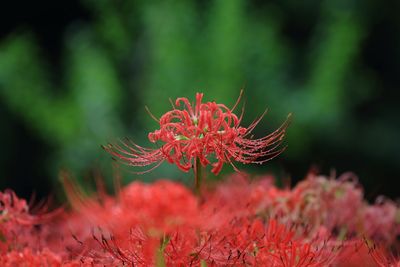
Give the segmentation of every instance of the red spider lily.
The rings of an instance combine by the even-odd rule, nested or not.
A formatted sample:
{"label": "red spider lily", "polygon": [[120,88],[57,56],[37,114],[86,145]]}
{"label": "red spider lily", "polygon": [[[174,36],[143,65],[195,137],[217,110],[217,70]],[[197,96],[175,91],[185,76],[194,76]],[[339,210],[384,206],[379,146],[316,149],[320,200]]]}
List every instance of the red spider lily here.
{"label": "red spider lily", "polygon": [[[50,266],[56,267],[61,266],[61,257],[58,255],[50,251],[49,249],[45,249],[41,252],[37,253],[28,248],[26,248],[21,251],[12,251],[7,254],[0,257],[0,262],[1,266],[20,266],[43,267],[52,267]],[[68,266],[79,266],[77,265],[72,265],[72,264]]]}
{"label": "red spider lily", "polygon": [[57,209],[51,212],[47,212],[47,205],[43,203],[41,206],[29,207],[28,203],[23,199],[18,198],[14,192],[10,190],[6,190],[5,192],[0,192],[0,252],[27,246],[33,249],[34,248],[40,247],[42,239],[43,233],[49,229],[44,229],[44,225],[50,225],[55,218],[62,214],[62,209]]}
{"label": "red spider lily", "polygon": [[[160,141],[164,144],[160,148],[154,149],[141,147],[128,140],[117,144],[109,144],[103,148],[111,154],[131,166],[146,166],[156,164],[151,170],[159,166],[164,160],[176,165],[182,170],[186,172],[199,163],[204,167],[209,164],[213,165],[212,171],[216,176],[221,170],[224,163],[229,163],[237,170],[232,161],[237,161],[245,164],[252,163],[263,163],[280,154],[284,150],[280,146],[286,131],[289,122],[289,118],[276,130],[265,137],[253,139],[252,132],[263,116],[251,123],[247,128],[240,126],[242,115],[239,117],[233,113],[240,100],[241,95],[232,109],[230,109],[224,105],[213,102],[202,103],[203,93],[196,93],[196,104],[191,104],[187,98],[177,98],[172,110],[166,113],[158,120],[160,128],[148,135],[149,140],[154,143]],[[177,108],[183,106],[182,110]]]}
{"label": "red spider lily", "polygon": [[396,259],[393,255],[386,256],[384,252],[380,249],[375,248],[370,251],[371,256],[378,267],[388,267],[386,266],[393,267],[400,267],[400,260]]}

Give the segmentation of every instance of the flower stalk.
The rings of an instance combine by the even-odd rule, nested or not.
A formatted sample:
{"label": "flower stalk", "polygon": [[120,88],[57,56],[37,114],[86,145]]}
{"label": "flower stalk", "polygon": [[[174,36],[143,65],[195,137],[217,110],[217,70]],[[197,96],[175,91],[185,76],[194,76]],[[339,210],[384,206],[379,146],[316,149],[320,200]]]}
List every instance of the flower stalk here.
{"label": "flower stalk", "polygon": [[194,169],[195,187],[195,194],[200,197],[201,195],[201,188],[203,180],[203,168],[201,164],[199,159],[196,158],[195,160]]}

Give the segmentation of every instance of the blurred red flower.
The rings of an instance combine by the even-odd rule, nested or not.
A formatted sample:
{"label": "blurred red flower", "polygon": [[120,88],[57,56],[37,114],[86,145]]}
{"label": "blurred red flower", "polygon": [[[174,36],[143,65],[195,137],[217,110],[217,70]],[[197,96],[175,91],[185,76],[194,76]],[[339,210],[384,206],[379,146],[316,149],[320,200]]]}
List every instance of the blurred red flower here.
{"label": "blurred red flower", "polygon": [[[362,191],[348,175],[335,179],[311,174],[301,183],[292,188],[280,189],[274,184],[272,175],[251,182],[240,174],[235,174],[226,182],[220,183],[212,190],[207,190],[202,203],[196,202],[196,196],[181,184],[175,182],[160,180],[151,184],[146,184],[136,181],[120,189],[116,197],[101,192],[94,196],[86,196],[73,182],[65,183],[67,194],[74,211],[61,211],[46,213],[40,208],[39,213],[32,211],[25,201],[9,191],[0,194],[0,266],[137,266],[271,266],[282,267],[351,266],[399,266],[399,259],[391,254],[399,250],[398,236],[400,232],[399,221],[392,213],[398,214],[399,206],[391,200],[372,205],[363,200]],[[353,217],[347,216],[347,209],[353,210]],[[376,216],[370,216],[372,206]],[[379,230],[369,225],[380,226]],[[394,238],[385,237],[390,233]]]}

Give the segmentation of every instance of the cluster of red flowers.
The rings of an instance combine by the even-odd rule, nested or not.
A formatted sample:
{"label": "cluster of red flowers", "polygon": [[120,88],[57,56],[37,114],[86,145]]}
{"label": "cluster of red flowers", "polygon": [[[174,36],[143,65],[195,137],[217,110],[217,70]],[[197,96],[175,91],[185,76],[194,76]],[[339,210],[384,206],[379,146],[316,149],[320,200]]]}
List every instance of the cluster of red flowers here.
{"label": "cluster of red flowers", "polygon": [[391,251],[400,249],[397,238],[400,234],[399,207],[389,200],[380,200],[373,206],[364,201],[362,191],[355,181],[344,176],[335,179],[311,175],[292,189],[280,189],[275,186],[272,177],[261,177],[250,182],[245,176],[237,174],[215,188],[207,190],[202,202],[181,184],[162,180],[149,184],[134,182],[124,188],[114,197],[103,194],[92,197],[84,197],[74,185],[67,183],[66,189],[74,211],[57,211],[46,215],[42,212],[33,214],[24,200],[19,199],[11,192],[0,193],[1,212],[0,217],[0,266],[124,266],[226,266],[400,266],[400,262],[391,257]]}
{"label": "cluster of red flowers", "polygon": [[[183,171],[195,170],[197,196],[180,184],[169,181],[160,180],[152,184],[134,182],[122,189],[113,198],[102,191],[96,196],[86,197],[75,184],[64,178],[66,192],[73,210],[68,211],[59,209],[49,213],[44,212],[46,204],[31,208],[25,200],[19,199],[12,191],[0,192],[0,266],[31,266],[35,267],[58,266],[157,266],[263,266],[286,267],[361,266],[387,266],[400,267],[400,261],[393,256],[395,251],[399,251],[400,221],[400,210],[397,204],[381,197],[373,206],[364,201],[362,190],[352,175],[345,174],[337,179],[319,176],[312,174],[293,188],[276,188],[273,177],[260,177],[250,182],[246,175],[239,172],[214,188],[204,188],[200,191],[201,168],[212,164],[212,172],[217,175],[225,163],[232,165],[234,161],[245,163],[263,163],[282,152],[281,144],[288,124],[288,120],[278,129],[265,137],[254,139],[251,133],[262,117],[256,120],[247,128],[240,126],[241,118],[233,113],[240,99],[231,110],[224,105],[213,102],[202,103],[203,94],[197,94],[195,104],[191,104],[186,98],[177,98],[174,108],[159,119],[160,129],[149,134],[149,141],[163,143],[159,149],[144,148],[129,141],[104,147],[115,157],[132,166],[158,166],[165,160],[176,165]],[[183,105],[183,109],[175,108]]]}

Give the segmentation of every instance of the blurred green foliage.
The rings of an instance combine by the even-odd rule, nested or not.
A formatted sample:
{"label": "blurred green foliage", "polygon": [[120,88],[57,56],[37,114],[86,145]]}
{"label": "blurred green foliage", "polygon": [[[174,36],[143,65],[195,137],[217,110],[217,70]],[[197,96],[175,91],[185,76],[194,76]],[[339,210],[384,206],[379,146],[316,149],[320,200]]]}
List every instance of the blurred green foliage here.
{"label": "blurred green foliage", "polygon": [[[282,163],[297,175],[299,170],[304,172],[314,163],[327,167],[337,167],[342,171],[352,168],[371,179],[374,174],[363,162],[372,162],[370,168],[391,168],[398,171],[399,145],[389,141],[400,130],[387,117],[393,117],[392,110],[371,117],[360,115],[359,108],[371,102],[377,93],[379,77],[361,59],[362,47],[372,30],[374,9],[381,6],[378,2],[338,1],[295,1],[258,3],[242,0],[216,1],[129,1],[81,0],[82,7],[90,12],[90,20],[71,20],[63,33],[60,68],[55,70],[30,27],[14,32],[0,40],[0,101],[10,113],[14,114],[33,134],[50,147],[42,165],[49,177],[57,177],[57,172],[62,166],[79,175],[105,161],[110,170],[108,157],[98,146],[124,136],[133,137],[138,143],[146,144],[146,134],[158,126],[144,110],[146,104],[157,117],[170,108],[169,100],[181,96],[193,98],[196,91],[204,92],[207,99],[231,105],[236,101],[241,87],[245,89],[244,101],[246,105],[245,124],[249,123],[268,107],[270,111],[255,132],[261,136],[277,127],[290,111],[295,114],[287,139],[288,149],[282,157]],[[177,176],[176,170],[165,166],[148,177],[163,175]],[[295,30],[298,22],[303,29],[301,37],[285,32],[288,25]],[[3,145],[3,151],[12,150],[15,140],[11,140]]]}

